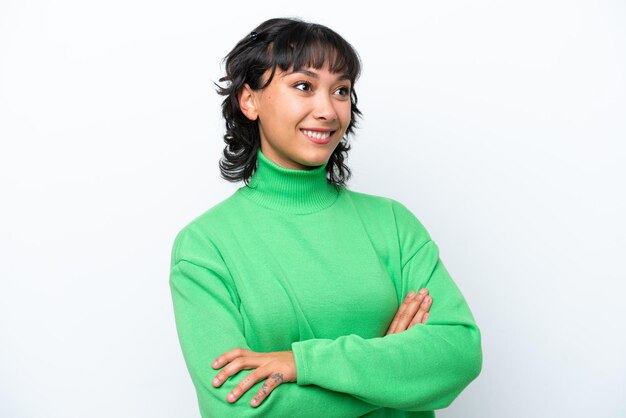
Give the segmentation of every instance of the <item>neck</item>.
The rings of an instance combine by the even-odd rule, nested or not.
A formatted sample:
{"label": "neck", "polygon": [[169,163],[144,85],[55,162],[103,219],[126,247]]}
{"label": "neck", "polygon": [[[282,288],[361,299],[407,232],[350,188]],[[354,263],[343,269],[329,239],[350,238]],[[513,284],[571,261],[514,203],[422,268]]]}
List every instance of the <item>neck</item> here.
{"label": "neck", "polygon": [[332,205],[338,196],[339,190],[326,179],[326,164],[306,170],[300,170],[282,167],[267,158],[259,149],[257,153],[257,168],[248,185],[240,189],[241,193],[262,206],[283,212],[301,214],[316,212]]}

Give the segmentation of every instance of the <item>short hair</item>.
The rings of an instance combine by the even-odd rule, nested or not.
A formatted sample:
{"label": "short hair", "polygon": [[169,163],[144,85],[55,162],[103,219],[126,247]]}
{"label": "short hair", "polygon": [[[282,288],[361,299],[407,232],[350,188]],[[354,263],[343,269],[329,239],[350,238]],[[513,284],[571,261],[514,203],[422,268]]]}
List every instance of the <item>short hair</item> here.
{"label": "short hair", "polygon": [[[347,137],[356,127],[356,117],[362,114],[357,105],[357,96],[353,87],[361,72],[361,62],[356,50],[343,38],[328,27],[291,18],[273,18],[262,23],[236,45],[224,59],[225,65],[225,75],[218,80],[226,86],[216,84],[218,93],[226,98],[222,101],[222,113],[225,120],[226,130],[224,137],[225,147],[219,164],[222,177],[229,181],[235,182],[243,180],[247,185],[256,169],[257,152],[260,146],[260,135],[257,121],[251,121],[242,112],[239,105],[238,94],[246,83],[254,90],[265,88],[272,80],[278,66],[283,71],[290,69],[297,70],[307,67],[319,69],[328,64],[330,73],[346,73],[353,86],[350,90],[351,110],[351,120],[343,137],[330,157],[326,168],[327,180],[336,186],[345,185],[352,172],[344,162],[350,147]],[[263,77],[267,70],[271,70],[269,79],[264,83]]]}

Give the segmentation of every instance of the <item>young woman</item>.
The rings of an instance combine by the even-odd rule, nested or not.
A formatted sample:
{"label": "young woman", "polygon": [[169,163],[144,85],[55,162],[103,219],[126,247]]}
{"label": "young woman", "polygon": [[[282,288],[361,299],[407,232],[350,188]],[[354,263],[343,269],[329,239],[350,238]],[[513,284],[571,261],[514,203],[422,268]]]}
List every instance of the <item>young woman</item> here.
{"label": "young woman", "polygon": [[347,136],[352,133],[359,113],[354,86],[360,71],[360,60],[351,45],[329,28],[292,19],[267,20],[239,42],[226,58],[226,75],[220,81],[226,127],[224,155],[220,164],[224,179],[246,183],[231,196],[192,221],[179,232],[173,245],[170,281],[178,333],[185,360],[195,386],[202,416],[336,417],[434,417],[433,410],[447,406],[480,372],[482,361],[479,331],[465,300],[440,261],[437,248],[420,222],[407,208],[395,200],[350,191],[345,185],[350,173],[344,161],[349,148]]}

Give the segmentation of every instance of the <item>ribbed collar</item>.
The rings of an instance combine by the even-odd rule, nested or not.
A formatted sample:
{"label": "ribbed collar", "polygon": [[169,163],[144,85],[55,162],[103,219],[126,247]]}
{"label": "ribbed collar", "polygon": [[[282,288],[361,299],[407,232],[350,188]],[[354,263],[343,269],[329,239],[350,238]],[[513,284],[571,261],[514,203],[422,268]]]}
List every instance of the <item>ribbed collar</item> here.
{"label": "ribbed collar", "polygon": [[264,207],[288,213],[303,214],[315,212],[331,206],[337,199],[339,192],[326,178],[326,169],[327,163],[309,170],[288,169],[280,166],[267,158],[259,149],[257,153],[257,168],[248,185],[240,188],[239,192],[253,201]]}

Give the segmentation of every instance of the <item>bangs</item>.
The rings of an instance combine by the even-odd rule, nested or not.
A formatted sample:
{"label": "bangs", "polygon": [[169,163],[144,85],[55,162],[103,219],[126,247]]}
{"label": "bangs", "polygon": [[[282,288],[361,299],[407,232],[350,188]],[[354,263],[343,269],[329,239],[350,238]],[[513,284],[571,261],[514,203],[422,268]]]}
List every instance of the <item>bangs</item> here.
{"label": "bangs", "polygon": [[289,69],[298,70],[309,67],[310,68],[320,69],[327,64],[331,73],[346,74],[353,84],[360,75],[360,61],[358,55],[352,46],[337,34],[320,25],[303,23],[287,28],[279,34],[270,46],[269,55],[270,63],[269,67],[274,69],[278,67],[284,71]]}

